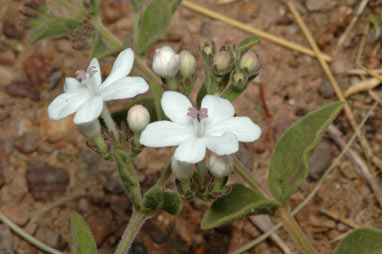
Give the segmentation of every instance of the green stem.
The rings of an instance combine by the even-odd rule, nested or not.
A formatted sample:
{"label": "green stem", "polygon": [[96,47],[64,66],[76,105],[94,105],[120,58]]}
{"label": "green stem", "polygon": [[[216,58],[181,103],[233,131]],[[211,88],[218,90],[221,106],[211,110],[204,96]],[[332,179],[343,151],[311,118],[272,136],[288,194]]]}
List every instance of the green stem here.
{"label": "green stem", "polygon": [[138,44],[139,27],[140,17],[140,12],[138,12],[136,11],[134,15],[133,27],[134,31],[134,49],[136,49]]}
{"label": "green stem", "polygon": [[19,236],[37,248],[47,253],[52,254],[63,254],[63,253],[55,249],[48,246],[42,242],[32,236],[15,224],[10,220],[3,214],[0,211],[0,221],[2,222],[6,225],[14,232]]}
{"label": "green stem", "polygon": [[206,173],[207,173],[205,165],[205,159],[202,160],[202,161],[197,164],[197,172],[198,178],[201,184],[203,185],[205,184],[204,182]]}
{"label": "green stem", "polygon": [[235,157],[234,158],[234,171],[242,177],[244,181],[245,181],[256,191],[260,193],[265,197],[270,200],[274,200],[273,199],[271,196],[261,185],[250,173],[240,161]]}
{"label": "green stem", "polygon": [[94,26],[101,34],[103,38],[107,40],[109,43],[115,47],[121,47],[123,44],[120,40],[105,27],[100,19],[100,17],[96,16],[94,16],[90,21]]}
{"label": "green stem", "polygon": [[107,152],[107,146],[104,140],[104,139],[101,134],[98,134],[98,135],[92,138],[93,142],[94,142],[101,152]]}
{"label": "green stem", "polygon": [[315,249],[313,247],[310,240],[308,238],[302,231],[301,229],[295,220],[290,213],[289,209],[286,207],[281,207],[277,209],[276,213],[276,217],[281,220],[284,226],[290,234],[291,234],[305,254],[315,254],[317,253]]}
{"label": "green stem", "polygon": [[135,238],[136,235],[144,223],[144,222],[150,217],[139,210],[135,210],[125,231],[120,242],[116,251],[115,254],[124,254],[128,253],[128,251]]}
{"label": "green stem", "polygon": [[167,167],[167,168],[162,174],[158,182],[157,181],[157,186],[162,187],[164,187],[172,173],[171,164]]}
{"label": "green stem", "polygon": [[77,17],[81,19],[85,18],[85,15],[75,7],[65,0],[52,0],[54,1],[59,5],[67,10],[71,13],[75,15]]}
{"label": "green stem", "polygon": [[106,102],[101,113],[103,120],[104,120],[107,127],[109,131],[114,133],[115,137],[118,139],[119,135],[119,133],[114,122],[114,121],[111,116],[110,112],[107,107]]}
{"label": "green stem", "polygon": [[169,89],[169,90],[174,91],[175,91],[175,90],[177,86],[175,77],[166,77],[166,82]]}

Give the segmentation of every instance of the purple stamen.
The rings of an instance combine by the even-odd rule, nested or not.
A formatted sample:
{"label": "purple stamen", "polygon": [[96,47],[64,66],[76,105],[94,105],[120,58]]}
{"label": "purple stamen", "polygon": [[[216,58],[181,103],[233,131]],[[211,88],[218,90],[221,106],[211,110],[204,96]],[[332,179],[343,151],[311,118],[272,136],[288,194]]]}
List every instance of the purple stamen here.
{"label": "purple stamen", "polygon": [[89,74],[89,77],[93,77],[95,74],[96,72],[97,74],[97,68],[94,66],[90,66],[92,67],[89,67],[86,73]]}
{"label": "purple stamen", "polygon": [[199,112],[195,107],[191,107],[187,109],[189,110],[188,111],[187,116],[189,116],[195,119],[198,117]]}
{"label": "purple stamen", "polygon": [[76,79],[80,81],[86,80],[87,76],[86,78],[86,72],[82,70],[78,70],[77,72],[76,70]]}
{"label": "purple stamen", "polygon": [[208,109],[206,108],[201,108],[199,111],[199,119],[207,118],[208,116]]}

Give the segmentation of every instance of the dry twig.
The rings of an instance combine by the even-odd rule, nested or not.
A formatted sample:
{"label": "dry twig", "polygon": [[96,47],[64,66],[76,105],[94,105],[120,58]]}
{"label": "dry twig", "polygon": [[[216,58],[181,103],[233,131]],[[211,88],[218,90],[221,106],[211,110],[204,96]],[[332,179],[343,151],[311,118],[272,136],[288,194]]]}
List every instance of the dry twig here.
{"label": "dry twig", "polygon": [[366,79],[359,82],[358,83],[351,86],[345,91],[344,96],[347,97],[348,97],[353,94],[361,92],[370,90],[378,86],[381,82],[381,81],[375,78],[368,78],[370,79]]}
{"label": "dry twig", "polygon": [[[253,34],[261,36],[263,39],[268,40],[284,47],[315,57],[315,54],[312,50],[294,43],[271,34],[255,28],[240,22],[234,19],[229,18],[216,12],[207,9],[203,7],[193,3],[186,0],[182,0],[182,5],[192,10],[214,19],[224,22],[242,30]],[[331,57],[327,55],[323,55],[323,59],[326,61],[332,61]]]}
{"label": "dry twig", "polygon": [[360,226],[348,219],[335,213],[336,212],[329,211],[324,208],[322,208],[321,207],[320,212],[329,217],[337,221],[339,221],[345,224],[354,229],[356,229],[360,227]]}
{"label": "dry twig", "polygon": [[[297,22],[314,51],[323,69],[331,83],[332,86],[337,96],[341,101],[345,102],[344,109],[346,115],[354,131],[357,127],[357,124],[354,115],[341,90],[337,82],[328,65],[324,60],[322,56],[321,52],[311,34],[301,17],[294,6],[290,1],[287,5],[294,16]],[[360,133],[356,133],[367,159],[375,164],[378,168],[382,170],[382,160],[374,156],[370,146],[366,138]]]}

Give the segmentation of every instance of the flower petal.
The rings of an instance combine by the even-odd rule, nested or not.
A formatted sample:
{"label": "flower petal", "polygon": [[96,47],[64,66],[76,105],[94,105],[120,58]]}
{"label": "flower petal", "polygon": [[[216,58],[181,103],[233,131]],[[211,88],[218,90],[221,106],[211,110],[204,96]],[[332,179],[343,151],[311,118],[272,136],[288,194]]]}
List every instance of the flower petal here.
{"label": "flower petal", "polygon": [[231,102],[225,99],[212,95],[206,95],[203,99],[201,104],[201,108],[207,108],[208,110],[208,116],[207,118],[203,118],[204,123],[206,127],[215,125],[225,120],[234,116],[235,112],[235,110]]}
{"label": "flower petal", "polygon": [[104,100],[106,101],[118,99],[131,98],[139,94],[145,93],[149,88],[148,84],[146,82],[143,78],[139,77],[126,77],[118,80],[106,87],[101,87],[101,94]]}
{"label": "flower petal", "polygon": [[87,87],[82,84],[76,79],[71,77],[67,77],[66,79],[65,77],[64,92],[68,93],[72,92],[75,93],[77,91],[86,88]]}
{"label": "flower petal", "polygon": [[54,120],[58,120],[63,118],[77,111],[85,102],[89,97],[90,96],[87,92],[81,93],[75,92],[77,93],[68,92],[70,93],[64,93],[60,95],[53,100],[48,107],[48,110],[49,118]]}
{"label": "flower petal", "polygon": [[237,138],[236,135],[230,132],[225,132],[223,135],[219,136],[211,136],[209,135],[205,137],[207,148],[216,154],[220,156],[225,155],[229,155],[234,153],[238,151],[239,149],[239,143]]}
{"label": "flower petal", "polygon": [[140,138],[140,143],[146,146],[153,147],[159,147],[174,146],[178,145],[184,141],[194,136],[194,129],[190,126],[186,126],[176,123],[168,121],[158,121],[148,125],[143,131]]}
{"label": "flower petal", "polygon": [[163,94],[161,101],[162,108],[167,117],[174,122],[187,125],[191,125],[193,119],[189,116],[187,115],[189,107],[193,107],[190,101],[186,96],[182,94],[177,92],[168,91]]}
{"label": "flower petal", "polygon": [[180,144],[175,151],[174,156],[175,159],[182,162],[194,164],[199,162],[204,159],[206,152],[206,144],[204,139],[203,138],[195,137],[195,136],[188,139]]}
{"label": "flower petal", "polygon": [[132,68],[134,60],[134,54],[133,49],[129,48],[124,50],[119,54],[114,63],[110,74],[107,79],[106,79],[102,85],[104,87],[105,87],[124,77],[126,77],[130,72]]}
{"label": "flower petal", "polygon": [[261,133],[261,128],[257,125],[252,122],[248,117],[234,117],[226,120],[217,124],[206,129],[206,135],[219,136],[226,132],[230,132],[236,135],[237,139],[242,142],[251,142],[256,140],[260,137]]}
{"label": "flower petal", "polygon": [[95,78],[96,82],[97,85],[100,86],[102,82],[101,71],[98,60],[95,58],[93,58],[90,63],[88,69],[92,67],[93,67],[95,72],[93,77]]}
{"label": "flower petal", "polygon": [[74,123],[78,125],[83,124],[89,123],[89,122],[93,121],[99,117],[102,111],[104,104],[103,100],[101,96],[93,96],[89,98],[88,98],[84,104],[80,107],[75,115],[74,119]]}

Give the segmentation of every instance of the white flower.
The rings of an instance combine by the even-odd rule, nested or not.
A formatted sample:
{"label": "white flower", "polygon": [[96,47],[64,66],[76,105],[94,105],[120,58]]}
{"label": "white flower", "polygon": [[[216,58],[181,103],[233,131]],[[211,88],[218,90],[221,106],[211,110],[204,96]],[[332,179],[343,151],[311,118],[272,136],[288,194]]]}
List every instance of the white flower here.
{"label": "white flower", "polygon": [[129,127],[133,132],[141,132],[147,125],[150,121],[150,115],[148,111],[144,106],[140,105],[135,105],[129,109],[127,119]]}
{"label": "white flower", "polygon": [[228,100],[212,95],[208,95],[203,98],[200,110],[195,109],[187,97],[177,92],[168,91],[163,94],[161,104],[164,112],[171,121],[158,121],[150,124],[143,130],[140,140],[141,144],[152,147],[157,147],[178,146],[174,154],[176,160],[187,163],[196,163],[204,159],[207,148],[219,156],[232,154],[238,151],[239,147],[239,141],[246,142],[252,142],[259,138],[262,130],[247,117],[234,117],[235,111],[233,106]]}
{"label": "white flower", "polygon": [[228,175],[232,172],[234,165],[234,161],[231,155],[223,156],[219,156],[213,153],[212,153],[208,160],[209,169],[212,175],[222,178]]}
{"label": "white flower", "polygon": [[155,50],[155,54],[154,54],[152,67],[155,73],[162,77],[171,77],[175,76],[178,71],[180,67],[180,55],[175,53],[175,52],[172,48],[168,46],[163,47]]}
{"label": "white flower", "polygon": [[130,98],[147,91],[148,86],[145,80],[140,77],[126,77],[130,72],[132,68],[134,59],[134,52],[130,49],[126,49],[120,53],[115,61],[110,74],[106,80],[102,82],[99,64],[97,59],[93,58],[86,72],[82,71],[77,72],[78,78],[81,82],[74,78],[69,77],[65,79],[64,93],[55,98],[48,108],[49,117],[54,120],[58,120],[76,112],[74,119],[74,123],[78,125],[87,124],[97,119],[100,115],[106,101],[118,99]]}

